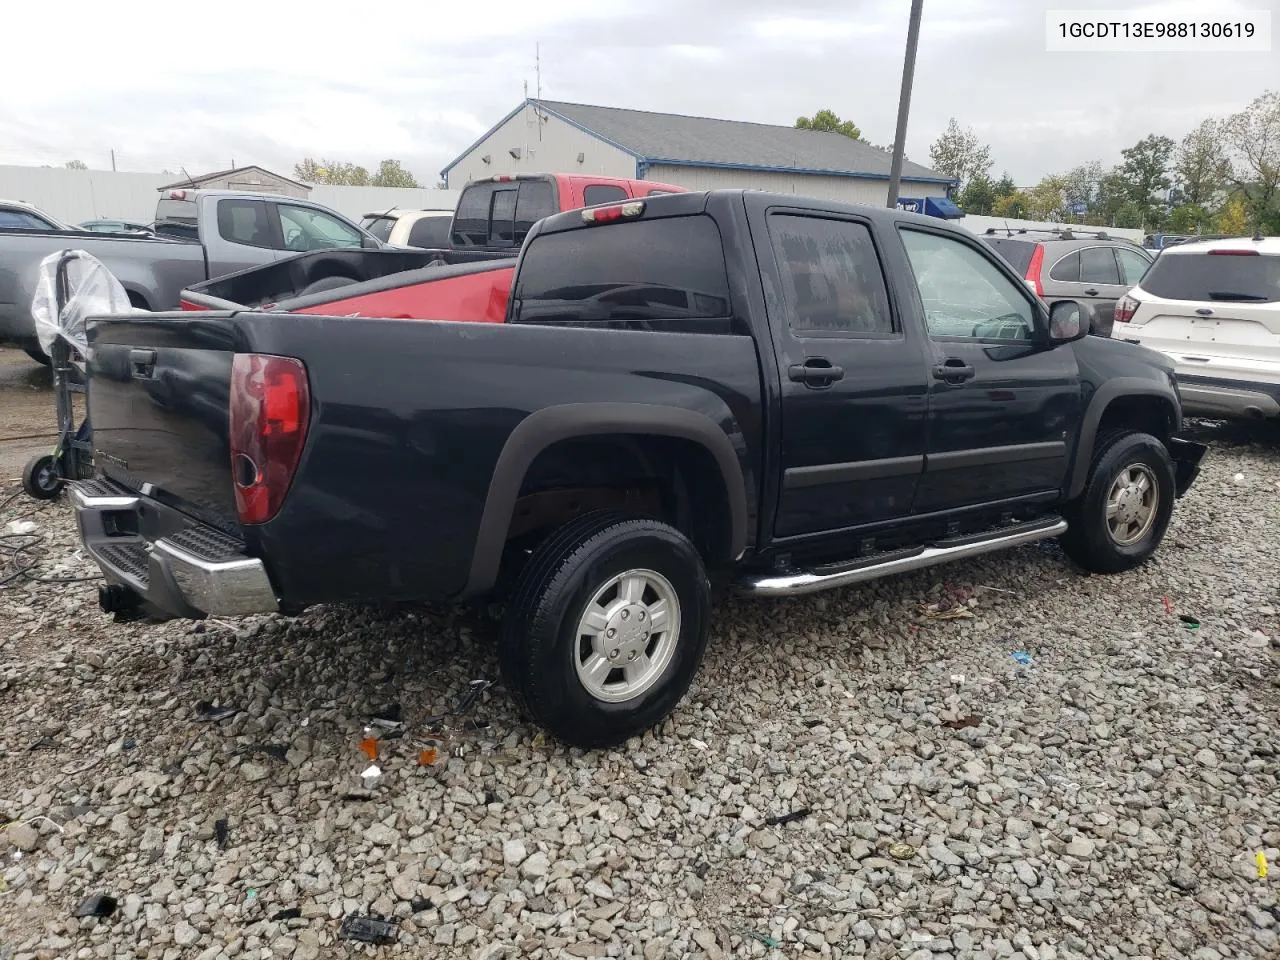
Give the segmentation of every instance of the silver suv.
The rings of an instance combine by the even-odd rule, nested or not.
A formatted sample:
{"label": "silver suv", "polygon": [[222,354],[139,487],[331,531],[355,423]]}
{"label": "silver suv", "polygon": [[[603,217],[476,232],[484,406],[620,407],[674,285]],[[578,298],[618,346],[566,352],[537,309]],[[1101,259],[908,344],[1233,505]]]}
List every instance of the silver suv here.
{"label": "silver suv", "polygon": [[1153,259],[1149,251],[1127,240],[1111,237],[1103,231],[1003,229],[990,228],[980,238],[1003,256],[1049,305],[1063,301],[1076,301],[1089,321],[1091,334],[1102,337],[1111,336],[1115,304],[1131,288],[1139,283]]}

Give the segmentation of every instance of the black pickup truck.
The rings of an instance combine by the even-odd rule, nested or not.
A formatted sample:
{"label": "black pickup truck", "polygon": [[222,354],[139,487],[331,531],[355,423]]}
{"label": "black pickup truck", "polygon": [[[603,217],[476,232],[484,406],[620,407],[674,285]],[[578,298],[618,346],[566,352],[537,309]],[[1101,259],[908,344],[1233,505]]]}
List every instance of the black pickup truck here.
{"label": "black pickup truck", "polygon": [[89,326],[88,390],[98,476],[72,489],[82,537],[108,577],[103,608],[184,617],[299,611],[313,603],[502,597],[508,608],[499,643],[504,682],[533,718],[565,741],[590,747],[616,743],[658,722],[677,705],[694,676],[708,637],[712,577],[758,598],[804,594],[1053,537],[1087,570],[1119,572],[1147,560],[1163,538],[1175,500],[1195,479],[1205,447],[1175,437],[1182,423],[1178,390],[1168,360],[1144,347],[1090,337],[1074,302],[1047,306],[979,239],[929,217],[754,192],[674,194],[555,215],[537,223],[521,250],[504,323],[436,322],[230,311],[101,318]]}

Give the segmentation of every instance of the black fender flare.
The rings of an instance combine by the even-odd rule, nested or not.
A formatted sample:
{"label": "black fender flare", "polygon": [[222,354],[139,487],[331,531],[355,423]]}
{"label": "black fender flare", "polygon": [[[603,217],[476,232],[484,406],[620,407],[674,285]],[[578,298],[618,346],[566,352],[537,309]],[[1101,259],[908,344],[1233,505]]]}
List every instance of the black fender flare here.
{"label": "black fender flare", "polygon": [[1166,403],[1173,422],[1172,427],[1175,432],[1180,426],[1180,404],[1171,386],[1163,386],[1152,379],[1136,377],[1117,377],[1105,381],[1091,396],[1082,420],[1066,499],[1070,500],[1080,496],[1085,486],[1099,426],[1108,406],[1116,399],[1135,396],[1154,397]]}
{"label": "black fender flare", "polygon": [[736,559],[746,551],[748,516],[745,478],[729,435],[710,417],[687,409],[640,403],[609,402],[564,404],[541,409],[524,418],[509,435],[495,465],[477,533],[468,580],[460,596],[469,597],[487,592],[496,582],[520,486],[536,456],[554,443],[569,439],[610,434],[634,434],[677,438],[693,441],[708,451],[716,462],[726,489],[730,516],[730,556]]}

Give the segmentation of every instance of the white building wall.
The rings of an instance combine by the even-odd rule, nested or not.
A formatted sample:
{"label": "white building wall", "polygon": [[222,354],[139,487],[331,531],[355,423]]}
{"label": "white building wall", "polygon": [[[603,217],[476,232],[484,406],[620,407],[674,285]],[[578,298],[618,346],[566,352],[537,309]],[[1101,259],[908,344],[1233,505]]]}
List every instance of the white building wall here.
{"label": "white building wall", "polygon": [[[859,203],[885,206],[888,193],[888,181],[882,180],[812,174],[798,174],[786,172],[745,170],[665,164],[654,164],[648,168],[646,179],[683,186],[691,190],[706,190],[728,188],[749,189],[802,196],[847,203]],[[946,196],[945,185],[903,181],[899,195],[913,197]]]}
{"label": "white building wall", "polygon": [[[160,187],[175,181],[172,173],[139,173],[0,165],[0,199],[21,201],[32,204],[58,220],[71,225],[95,218],[121,219],[149,223],[154,219]],[[308,199],[329,207],[353,219],[394,206],[401,209],[455,209],[459,191],[422,188],[355,187],[317,185],[311,188]]]}
{"label": "white building wall", "polygon": [[[633,156],[553,116],[542,113],[541,139],[533,105],[526,105],[470,150],[445,174],[449,188],[460,191],[469,181],[497,175],[523,173],[574,173],[622,178],[635,178],[636,162]],[[511,156],[511,148],[518,148],[521,154],[518,159]],[[486,156],[490,158],[488,165],[481,159]]]}

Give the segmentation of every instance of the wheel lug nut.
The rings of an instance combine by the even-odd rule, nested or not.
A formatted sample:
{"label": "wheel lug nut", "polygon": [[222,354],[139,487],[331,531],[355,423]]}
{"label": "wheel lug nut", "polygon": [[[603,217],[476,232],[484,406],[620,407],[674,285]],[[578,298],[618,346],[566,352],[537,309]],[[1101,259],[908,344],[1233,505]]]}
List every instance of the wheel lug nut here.
{"label": "wheel lug nut", "polygon": [[625,620],[629,618],[629,611],[624,609],[621,614],[621,619]]}
{"label": "wheel lug nut", "polygon": [[608,657],[612,660],[616,660],[619,654],[619,650],[615,648],[609,652]]}
{"label": "wheel lug nut", "polygon": [[616,636],[616,628],[609,628],[606,632],[607,637],[612,638]]}
{"label": "wheel lug nut", "polygon": [[644,611],[640,611],[638,614],[638,619],[643,621],[644,620],[646,615]]}

